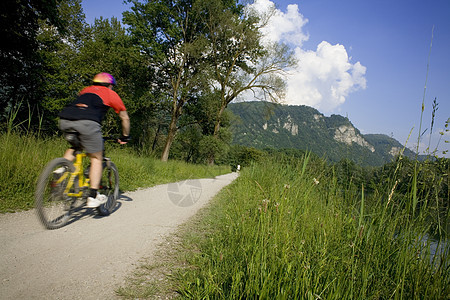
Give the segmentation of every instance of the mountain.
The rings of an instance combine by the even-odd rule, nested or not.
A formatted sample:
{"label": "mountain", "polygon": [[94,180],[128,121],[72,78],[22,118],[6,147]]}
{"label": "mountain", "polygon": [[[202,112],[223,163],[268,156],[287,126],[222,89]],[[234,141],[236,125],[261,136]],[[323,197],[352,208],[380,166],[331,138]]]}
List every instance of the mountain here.
{"label": "mountain", "polygon": [[[346,158],[363,165],[379,166],[391,161],[404,147],[400,142],[386,135],[380,134],[368,134],[364,135],[345,117],[338,115],[325,116],[314,108],[306,106],[292,106],[261,102],[243,102],[241,103],[233,103],[228,106],[228,110],[232,112],[234,116],[231,127],[234,137],[232,143],[261,149],[268,148],[276,149],[291,148],[311,151],[319,156],[333,162]],[[403,154],[411,158],[416,155],[406,147]]]}

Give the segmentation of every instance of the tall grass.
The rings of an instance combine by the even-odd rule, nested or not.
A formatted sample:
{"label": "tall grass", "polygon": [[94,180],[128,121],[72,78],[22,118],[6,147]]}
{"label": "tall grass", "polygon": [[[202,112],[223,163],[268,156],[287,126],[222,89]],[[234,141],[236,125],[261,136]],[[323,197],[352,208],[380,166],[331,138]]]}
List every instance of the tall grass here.
{"label": "tall grass", "polygon": [[34,203],[33,197],[36,179],[46,163],[55,157],[62,156],[64,149],[68,146],[55,139],[42,139],[30,134],[25,134],[21,135],[14,132],[5,133],[0,135],[0,212],[9,212],[33,207]]}
{"label": "tall grass", "polygon": [[267,162],[244,169],[237,181],[221,193],[198,222],[194,231],[192,226],[185,235],[181,261],[189,264],[177,273],[176,280],[177,290],[183,297],[197,299],[418,299],[447,299],[450,294],[449,244],[444,245],[442,253],[430,257],[430,241],[425,238],[428,227],[424,217],[410,215],[411,206],[401,201],[389,201],[393,193],[381,191],[366,196],[363,187],[350,187],[346,190],[341,189],[332,173],[328,173],[322,162],[309,162],[307,156],[301,161]]}
{"label": "tall grass", "polygon": [[[68,143],[61,137],[43,138],[30,133],[22,133],[12,130],[0,135],[0,212],[12,212],[32,208],[34,204],[34,194],[36,181],[40,173],[48,162],[54,158],[62,156],[68,147]],[[213,166],[193,165],[177,161],[171,161],[164,163],[156,159],[137,155],[128,147],[119,147],[112,145],[106,145],[107,154],[116,164],[119,170],[120,180],[120,187],[123,192],[139,188],[191,178],[213,177],[220,174],[228,173],[231,169],[227,166]]]}

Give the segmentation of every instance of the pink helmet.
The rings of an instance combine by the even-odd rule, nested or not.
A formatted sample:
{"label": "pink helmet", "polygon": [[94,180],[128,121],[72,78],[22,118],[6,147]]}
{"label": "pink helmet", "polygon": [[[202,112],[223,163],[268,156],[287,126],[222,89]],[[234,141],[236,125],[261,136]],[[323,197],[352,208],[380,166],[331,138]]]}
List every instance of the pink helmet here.
{"label": "pink helmet", "polygon": [[99,84],[114,85],[116,84],[116,82],[114,78],[111,74],[103,72],[94,76],[93,81],[94,85],[95,83]]}

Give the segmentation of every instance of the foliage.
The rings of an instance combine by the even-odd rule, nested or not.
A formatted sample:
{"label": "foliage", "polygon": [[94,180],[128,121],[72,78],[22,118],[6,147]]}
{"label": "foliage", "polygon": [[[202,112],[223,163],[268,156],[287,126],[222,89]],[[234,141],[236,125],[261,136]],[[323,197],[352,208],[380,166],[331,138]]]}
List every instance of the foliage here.
{"label": "foliage", "polygon": [[[403,205],[402,201],[413,197],[418,199],[417,204],[419,211],[425,210],[433,213],[429,216],[430,226],[430,234],[442,236],[448,234],[449,226],[449,210],[450,204],[449,183],[450,159],[442,158],[434,160],[427,160],[423,162],[417,162],[403,157],[395,162],[387,164],[374,170],[370,181],[379,183],[392,191],[396,191],[393,200],[397,205]],[[412,189],[413,184],[416,184],[416,189]]]}
{"label": "foliage", "polygon": [[242,167],[249,167],[253,163],[259,162],[265,158],[265,153],[260,150],[251,147],[247,147],[238,145],[233,145],[229,153],[229,163],[232,167],[235,170],[239,164]]}
{"label": "foliage", "polygon": [[145,54],[150,67],[157,75],[156,81],[160,90],[165,96],[170,106],[171,120],[168,127],[166,142],[161,158],[164,162],[168,159],[171,146],[175,138],[179,118],[182,114],[184,105],[195,98],[201,75],[204,47],[204,42],[202,36],[201,24],[197,20],[192,8],[196,1],[161,1],[148,2],[144,4],[134,1],[128,1],[134,4],[131,12],[124,12],[124,22],[130,26],[129,30],[135,43],[140,47],[141,52]]}
{"label": "foliage", "polygon": [[[0,134],[0,213],[30,209],[34,207],[34,195],[36,180],[46,164],[54,158],[62,156],[68,145],[62,137],[42,138],[32,134],[25,134],[14,131],[6,134]],[[229,172],[229,167],[221,166],[194,165],[174,160],[170,162],[163,163],[156,159],[137,155],[130,148],[117,146],[108,144],[106,148],[108,156],[112,158],[119,170],[121,191],[128,191],[181,180],[186,179],[212,177]]]}
{"label": "foliage", "polygon": [[3,41],[0,48],[0,106],[2,107],[0,111],[0,121],[4,121],[9,113],[17,103],[24,101],[28,105],[23,105],[17,117],[27,116],[28,112],[26,107],[34,107],[41,97],[41,85],[44,81],[41,73],[45,67],[44,58],[38,50],[40,49],[40,44],[37,38],[40,31],[40,24],[51,27],[56,31],[63,33],[68,28],[68,23],[64,20],[58,12],[59,6],[62,1],[54,0],[45,1],[33,0],[4,0],[1,5],[2,12],[0,16],[0,32]]}
{"label": "foliage", "polygon": [[37,39],[40,45],[38,53],[42,59],[42,68],[40,76],[46,79],[41,82],[37,92],[41,95],[37,106],[40,113],[43,117],[42,130],[49,132],[53,132],[56,127],[56,119],[59,112],[68,102],[74,98],[76,94],[82,87],[87,77],[82,68],[83,64],[77,58],[83,44],[83,40],[90,34],[87,30],[81,5],[81,1],[73,0],[66,0],[61,2],[58,8],[60,18],[67,24],[66,30],[62,32],[57,30],[52,26],[40,21],[40,29]]}
{"label": "foliage", "polygon": [[[213,163],[214,152],[223,153],[217,157],[217,163],[224,163],[230,139],[228,112],[223,111],[227,104],[247,89],[260,89],[272,96],[281,95],[282,83],[278,77],[290,60],[284,47],[272,52],[274,46],[261,45],[259,30],[259,17],[244,12],[243,7],[236,1],[199,1],[195,0],[151,1],[129,1],[133,5],[129,11],[124,13],[125,29],[117,19],[96,19],[93,25],[86,24],[80,0],[62,0],[43,3],[30,1],[30,6],[35,8],[34,15],[24,10],[24,19],[19,19],[5,27],[6,34],[13,34],[12,26],[22,22],[29,22],[33,28],[27,39],[19,41],[22,49],[33,49],[33,55],[27,63],[30,69],[23,80],[18,81],[16,86],[3,85],[4,97],[0,96],[6,109],[3,118],[13,113],[18,124],[28,124],[27,130],[32,129],[52,137],[57,130],[57,114],[68,103],[73,100],[79,90],[90,83],[94,74],[105,71],[114,75],[118,83],[115,89],[124,101],[131,118],[135,147],[142,153],[154,156],[159,154],[165,161],[169,156],[169,150],[175,141],[176,152],[171,157],[200,162],[208,155]],[[108,113],[103,125],[106,134],[117,131],[119,126],[118,118],[112,113]],[[212,142],[206,143],[209,135],[214,135],[218,140],[213,152],[198,148],[201,140],[212,147]],[[5,69],[4,76],[18,77],[17,68]],[[8,8],[18,13],[24,4],[19,1]],[[11,53],[3,57],[11,64],[17,63]],[[187,143],[190,148],[184,151],[182,145]],[[177,130],[183,135],[176,139]],[[199,139],[187,140],[198,135]]]}

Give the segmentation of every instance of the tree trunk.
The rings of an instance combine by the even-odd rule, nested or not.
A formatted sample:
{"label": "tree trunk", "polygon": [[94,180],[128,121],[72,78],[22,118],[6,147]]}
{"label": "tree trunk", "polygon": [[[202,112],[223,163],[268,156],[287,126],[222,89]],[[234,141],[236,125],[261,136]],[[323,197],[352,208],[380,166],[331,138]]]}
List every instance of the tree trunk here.
{"label": "tree trunk", "polygon": [[175,137],[175,136],[177,129],[176,125],[178,117],[177,119],[176,115],[177,114],[173,115],[169,126],[168,133],[165,146],[161,157],[161,161],[165,161],[164,162],[168,161],[169,154],[171,145]]}
{"label": "tree trunk", "polygon": [[[223,101],[222,100],[222,104],[217,115],[217,119],[215,123],[214,132],[213,134],[214,138],[218,139],[219,138],[218,134],[219,134],[220,127],[220,123],[221,117],[224,111],[227,106],[227,102]],[[215,162],[215,155],[213,154],[212,153],[208,159],[208,165],[212,166]]]}
{"label": "tree trunk", "polygon": [[159,136],[160,131],[161,127],[161,124],[159,124],[157,130],[155,134],[155,136],[152,146],[152,153],[155,150]]}
{"label": "tree trunk", "polygon": [[217,118],[214,129],[214,133],[213,136],[217,138],[218,138],[218,134],[220,129],[220,123],[221,117],[224,111],[227,106],[227,104],[222,104],[220,109],[217,115]]}
{"label": "tree trunk", "polygon": [[208,158],[208,164],[209,166],[213,166],[215,162],[215,157],[216,156],[212,155]]}

